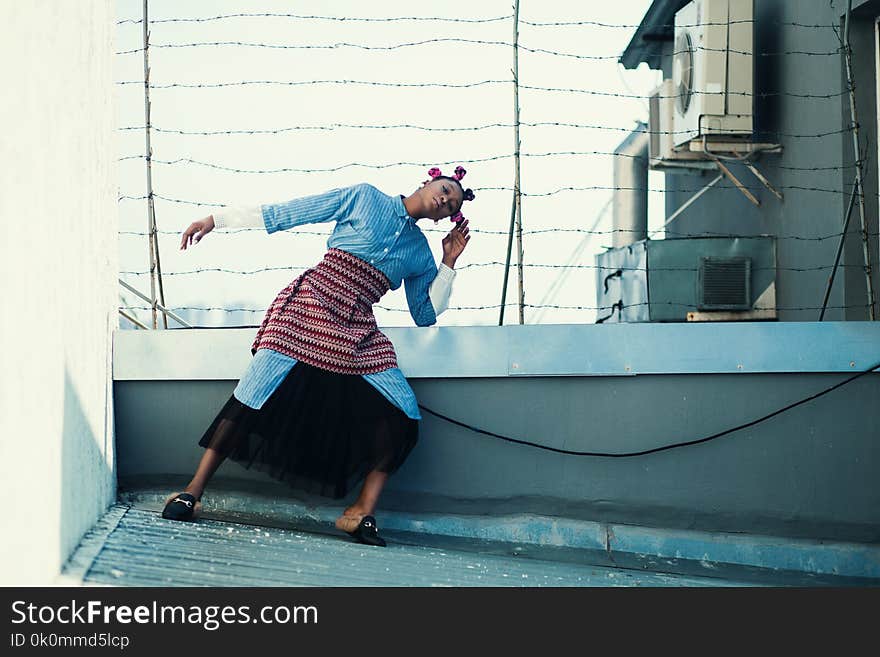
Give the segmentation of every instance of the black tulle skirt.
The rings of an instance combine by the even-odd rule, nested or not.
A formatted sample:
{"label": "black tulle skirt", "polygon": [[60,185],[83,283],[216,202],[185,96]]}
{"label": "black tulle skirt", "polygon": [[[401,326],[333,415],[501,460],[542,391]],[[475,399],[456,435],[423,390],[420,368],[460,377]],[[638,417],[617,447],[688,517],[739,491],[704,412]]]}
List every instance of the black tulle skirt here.
{"label": "black tulle skirt", "polygon": [[259,470],[300,490],[337,499],[344,497],[374,469],[391,474],[401,466],[417,441],[418,424],[390,402],[361,376],[337,374],[299,362],[293,367],[284,380],[260,409],[249,408],[231,395],[199,442],[202,447],[211,448],[246,467]]}

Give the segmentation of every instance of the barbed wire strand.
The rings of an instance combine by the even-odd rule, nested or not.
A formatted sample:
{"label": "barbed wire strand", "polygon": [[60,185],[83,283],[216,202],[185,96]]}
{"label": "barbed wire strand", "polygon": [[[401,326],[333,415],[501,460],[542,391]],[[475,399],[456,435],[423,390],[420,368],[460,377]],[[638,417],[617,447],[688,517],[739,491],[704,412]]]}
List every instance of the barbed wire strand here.
{"label": "barbed wire strand", "polygon": [[[234,173],[260,175],[291,173],[306,174],[335,172],[349,168],[383,169],[401,166],[414,167],[435,166],[430,164],[411,162],[402,162],[382,164],[353,163],[320,169],[309,169],[289,167],[270,169],[242,169],[186,158],[179,158],[175,160],[160,160],[152,158],[151,163],[169,166],[192,165]],[[564,192],[581,191],[635,191],[653,193],[695,193],[701,191],[702,187],[665,189],[645,187],[630,187],[599,185],[590,186],[565,186],[552,191],[540,193],[521,193],[522,196],[535,198],[556,195]],[[796,185],[775,185],[776,190],[792,190],[849,196],[851,185],[844,184],[841,189],[834,189]],[[712,192],[748,190],[762,192],[766,189],[760,186],[741,185],[741,187],[729,186],[715,186]],[[478,188],[478,192],[501,191],[510,192],[514,188],[503,186],[489,186]],[[469,160],[469,162],[482,162],[495,161],[512,157],[514,155],[505,155]],[[566,155],[570,153],[546,153],[542,154],[521,154],[522,156],[539,157],[547,157],[559,155]],[[119,197],[128,200],[137,197]],[[134,159],[134,155],[126,159]]]}
{"label": "barbed wire strand", "polygon": [[[406,129],[430,132],[471,132],[503,128],[507,129],[515,127],[513,123],[494,123],[475,126],[434,127],[411,124],[392,124],[384,125],[334,123],[321,125],[301,126],[290,126],[272,129],[233,129],[202,131],[167,128],[151,125],[151,130],[156,132],[189,136],[263,135],[275,135],[295,131],[332,131],[340,129],[389,130]],[[542,122],[520,122],[519,126],[532,127],[554,127],[573,128],[581,130],[604,130],[631,133],[635,128],[552,121]],[[853,130],[851,125],[837,130],[815,133],[760,132],[755,134],[756,139],[773,139],[777,138],[798,139],[814,139],[845,134]],[[687,134],[691,132],[687,130],[670,131],[662,130],[643,130],[646,135],[670,135]],[[146,126],[127,126],[118,128],[119,131],[142,131]]]}
{"label": "barbed wire strand", "polygon": [[[750,234],[742,234],[716,231],[682,232],[666,230],[665,235],[677,238],[716,238],[761,239],[814,241],[819,242],[838,238],[847,233],[838,232],[827,235],[809,237],[800,235]],[[617,234],[643,235],[645,231],[634,229],[614,229],[602,230],[566,227],[550,227],[541,229],[525,229],[523,235],[557,234],[574,234],[607,236]],[[322,231],[297,229],[280,231],[280,234],[291,236],[306,235],[329,237],[332,231],[332,227]],[[219,234],[228,235],[247,233],[267,234],[266,229],[261,227],[244,227],[232,229],[223,229]],[[469,233],[493,236],[507,236],[507,231],[476,228],[469,228]],[[146,231],[130,231],[120,230],[117,234],[127,236],[149,236]],[[171,236],[180,237],[182,230],[159,230],[155,232],[162,236]],[[446,229],[430,228],[422,228],[423,233],[442,235],[448,233]],[[869,232],[869,236],[877,236],[879,232]],[[147,197],[137,197],[143,200]]]}
{"label": "barbed wire strand", "polygon": [[[702,91],[697,89],[691,91],[692,95],[712,97],[728,96],[757,98],[761,99],[781,97],[809,99],[836,99],[848,93],[848,89],[821,93],[815,92],[769,91],[756,92],[734,91]],[[527,90],[560,93],[580,94],[603,97],[647,100],[651,98],[668,99],[678,98],[678,95],[661,95],[612,92],[592,89],[560,87],[549,87],[519,83],[518,88]],[[321,84],[358,84],[382,87],[441,87],[452,86],[454,83],[387,83],[379,81],[335,80],[317,80],[315,81],[255,81],[261,83],[296,85]],[[484,84],[512,84],[512,80],[487,80],[475,83],[474,87]],[[118,81],[117,85],[136,85],[143,86],[143,81]],[[252,84],[248,81],[228,83],[231,86]],[[205,88],[203,83],[195,83],[192,88]],[[184,86],[184,83],[171,83],[168,88],[176,86]],[[163,86],[151,86],[151,89],[161,89]]]}
{"label": "barbed wire strand", "polygon": [[[333,50],[343,48],[350,48],[371,51],[387,51],[445,43],[450,43],[485,46],[496,46],[508,49],[514,46],[513,42],[457,37],[439,37],[425,40],[378,46],[346,42],[340,42],[329,44],[276,44],[260,42],[234,41],[219,41],[160,43],[151,43],[150,47],[157,48],[236,47],[291,50]],[[688,51],[672,51],[671,56],[691,52],[713,52],[751,57],[779,57],[796,55],[803,56],[819,56],[826,57],[839,55],[843,50],[839,47],[832,51],[811,51],[795,50],[768,52],[743,51],[731,48],[715,48],[693,44]],[[517,50],[557,57],[591,61],[617,61],[622,56],[618,53],[601,55],[587,55],[525,46],[517,43]],[[143,48],[115,52],[116,56],[143,52]]]}
{"label": "barbed wire strand", "polygon": [[[525,152],[519,153],[520,157],[561,157],[565,156],[580,157],[611,157],[644,160],[644,156],[636,154],[594,150],[592,151],[555,151],[540,153],[531,153]],[[335,169],[306,169],[240,170],[236,172],[249,173],[275,173],[293,171],[301,173],[311,173],[333,171],[351,167],[375,168],[379,169],[397,166],[429,166],[425,163],[403,162],[383,164],[353,163],[342,165]],[[774,169],[781,170],[805,172],[830,171],[848,171],[861,166],[863,162],[859,161],[852,164],[823,165],[806,167],[801,167],[777,164],[772,165]],[[207,166],[216,167],[223,166],[212,163],[206,163],[186,158],[180,158],[173,160],[162,160],[151,157],[150,162],[170,165],[190,161]],[[468,162],[480,163],[516,157],[514,153],[508,154],[501,154],[468,160]],[[118,157],[116,161],[126,161],[138,159],[148,159],[145,154],[132,154]],[[497,190],[503,188],[486,186],[479,189],[483,190]]]}
{"label": "barbed wire strand", "polygon": [[[242,18],[283,18],[299,20],[318,20],[353,23],[362,22],[376,23],[383,22],[439,22],[476,24],[507,21],[513,18],[513,14],[483,18],[454,18],[438,16],[432,17],[406,16],[382,17],[361,17],[295,14],[291,13],[271,12],[248,13],[242,12],[204,17],[186,17],[159,19],[151,19],[149,24],[178,23],[199,23]],[[531,21],[519,19],[520,24],[536,27],[565,27],[592,26],[606,28],[635,29],[642,26],[637,24],[611,23],[592,20],[554,21]],[[711,21],[677,24],[678,28],[689,27],[724,26],[735,24],[753,24],[755,19],[735,19],[730,21],[716,22]],[[807,24],[798,22],[762,21],[762,23],[783,27],[793,27],[815,29],[834,29],[832,24]],[[117,21],[117,25],[131,24],[136,25],[142,24],[143,19],[124,19]],[[674,29],[676,24],[658,24],[658,28]]]}

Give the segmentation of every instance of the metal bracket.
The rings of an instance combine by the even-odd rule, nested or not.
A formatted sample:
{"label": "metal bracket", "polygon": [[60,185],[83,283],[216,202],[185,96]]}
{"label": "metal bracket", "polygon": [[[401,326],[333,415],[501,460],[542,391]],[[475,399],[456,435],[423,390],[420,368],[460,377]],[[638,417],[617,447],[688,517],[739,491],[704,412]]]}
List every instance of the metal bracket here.
{"label": "metal bracket", "polygon": [[782,153],[782,148],[781,144],[767,143],[759,143],[728,141],[711,143],[706,135],[702,140],[694,140],[690,145],[692,151],[704,153],[736,186],[754,205],[760,206],[760,202],[732,173],[721,161],[727,157],[734,161],[740,162],[749,169],[764,186],[781,201],[784,201],[784,197],[755,166],[754,159],[762,153]]}
{"label": "metal bracket", "polygon": [[[710,189],[721,180],[724,174],[718,174],[713,180],[708,183],[685,202],[666,219],[662,228],[664,229],[678,216]],[[648,237],[660,231],[660,228],[651,231]]]}
{"label": "metal bracket", "polygon": [[[120,285],[141,299],[149,303],[155,303],[156,309],[161,312],[166,316],[171,318],[187,328],[193,328],[191,326],[177,315],[163,306],[163,305],[154,299],[151,302],[151,299],[121,279],[117,279]],[[120,313],[128,319],[134,322],[143,328],[147,328],[147,327],[125,314],[120,308]]]}
{"label": "metal bracket", "polygon": [[761,203],[721,161],[716,155],[711,155],[707,154],[715,163],[724,176],[730,179],[734,184],[754,205],[759,207]]}

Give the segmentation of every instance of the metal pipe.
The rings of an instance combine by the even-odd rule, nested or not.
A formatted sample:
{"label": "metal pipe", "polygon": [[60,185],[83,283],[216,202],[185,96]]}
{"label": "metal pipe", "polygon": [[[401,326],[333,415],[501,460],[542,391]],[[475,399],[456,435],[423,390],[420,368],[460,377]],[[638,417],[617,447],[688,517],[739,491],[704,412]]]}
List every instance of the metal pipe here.
{"label": "metal pipe", "polygon": [[662,227],[651,231],[649,237],[664,229],[678,216],[723,178],[723,174],[718,174],[713,180],[708,183],[693,196],[684,203],[666,219]]}
{"label": "metal pipe", "polygon": [[515,0],[513,19],[513,73],[514,95],[514,165],[515,169],[513,197],[507,254],[506,258],[499,321],[499,325],[503,325],[514,229],[516,233],[518,253],[518,291],[519,323],[524,324],[523,261],[522,234],[521,192],[520,187],[520,118],[518,92],[518,24],[519,0]]}
{"label": "metal pipe", "polygon": [[516,213],[516,197],[514,196],[512,204],[507,248],[505,265],[502,288],[501,303],[499,319],[499,326],[503,326],[506,303],[506,298],[509,276],[510,262],[514,232],[514,225]]}
{"label": "metal pipe", "polygon": [[[182,325],[188,328],[192,328],[192,326],[190,325],[174,313],[157,302],[156,305],[158,309]],[[145,301],[150,302],[151,300],[136,289],[125,282],[121,279],[118,279],[120,284],[126,289]]]}
{"label": "metal pipe", "polygon": [[819,318],[819,321],[823,321],[826,309],[839,263],[849,224],[858,187],[855,183],[850,198],[838,246],[834,265],[829,278]]}
{"label": "metal pipe", "polygon": [[854,153],[856,168],[856,186],[859,191],[858,197],[859,201],[860,227],[862,235],[862,241],[868,305],[868,320],[875,321],[875,307],[872,278],[872,271],[869,246],[869,237],[865,214],[865,208],[864,189],[862,175],[862,161],[859,146],[859,125],[857,120],[855,91],[849,35],[852,7],[852,0],[848,0],[845,21],[843,46],[844,50],[852,127]]}
{"label": "metal pipe", "polygon": [[[152,153],[151,146],[151,111],[149,94],[150,74],[148,55],[149,51],[149,33],[148,0],[144,0],[143,5],[144,79],[145,125],[146,180],[148,207],[148,233],[150,264],[150,274],[152,317],[153,329],[158,328],[156,286],[158,277],[159,297],[159,302],[164,305],[164,291],[161,278],[161,270],[152,183],[151,166]],[[164,328],[167,328],[167,316],[163,316]]]}
{"label": "metal pipe", "polygon": [[522,218],[520,167],[520,110],[518,92],[518,26],[519,0],[515,0],[514,9],[514,68],[513,72],[514,82],[515,116],[515,178],[514,191],[516,202],[516,231],[518,258],[519,323],[524,325],[524,296],[523,263]]}
{"label": "metal pipe", "polygon": [[125,312],[121,309],[119,309],[119,314],[130,322],[134,324],[140,328],[145,330],[149,330],[149,328],[134,317]]}
{"label": "metal pipe", "polygon": [[647,238],[648,218],[648,173],[649,135],[645,124],[640,123],[614,150],[613,181],[615,190],[613,193],[612,248],[619,248]]}

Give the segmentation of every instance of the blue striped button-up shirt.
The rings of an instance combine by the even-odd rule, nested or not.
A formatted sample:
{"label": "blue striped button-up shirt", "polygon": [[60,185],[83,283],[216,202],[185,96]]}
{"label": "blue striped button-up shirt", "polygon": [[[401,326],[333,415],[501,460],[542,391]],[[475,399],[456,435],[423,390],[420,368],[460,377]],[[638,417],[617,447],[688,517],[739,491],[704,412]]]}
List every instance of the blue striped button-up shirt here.
{"label": "blue striped button-up shirt", "polygon": [[[323,194],[295,199],[284,203],[262,205],[262,216],[266,229],[270,233],[309,223],[336,222],[335,227],[327,242],[328,247],[343,250],[368,262],[384,273],[394,290],[404,283],[408,307],[415,323],[421,327],[436,323],[436,315],[428,291],[438,271],[426,238],[404,207],[401,197],[386,195],[367,183],[351,187],[336,189]],[[290,357],[270,349],[259,349],[234,391],[235,398],[253,408],[260,408],[281,383],[297,361]],[[418,405],[412,390],[399,368],[393,368],[379,373],[364,375],[365,379],[411,419],[420,419]]]}

